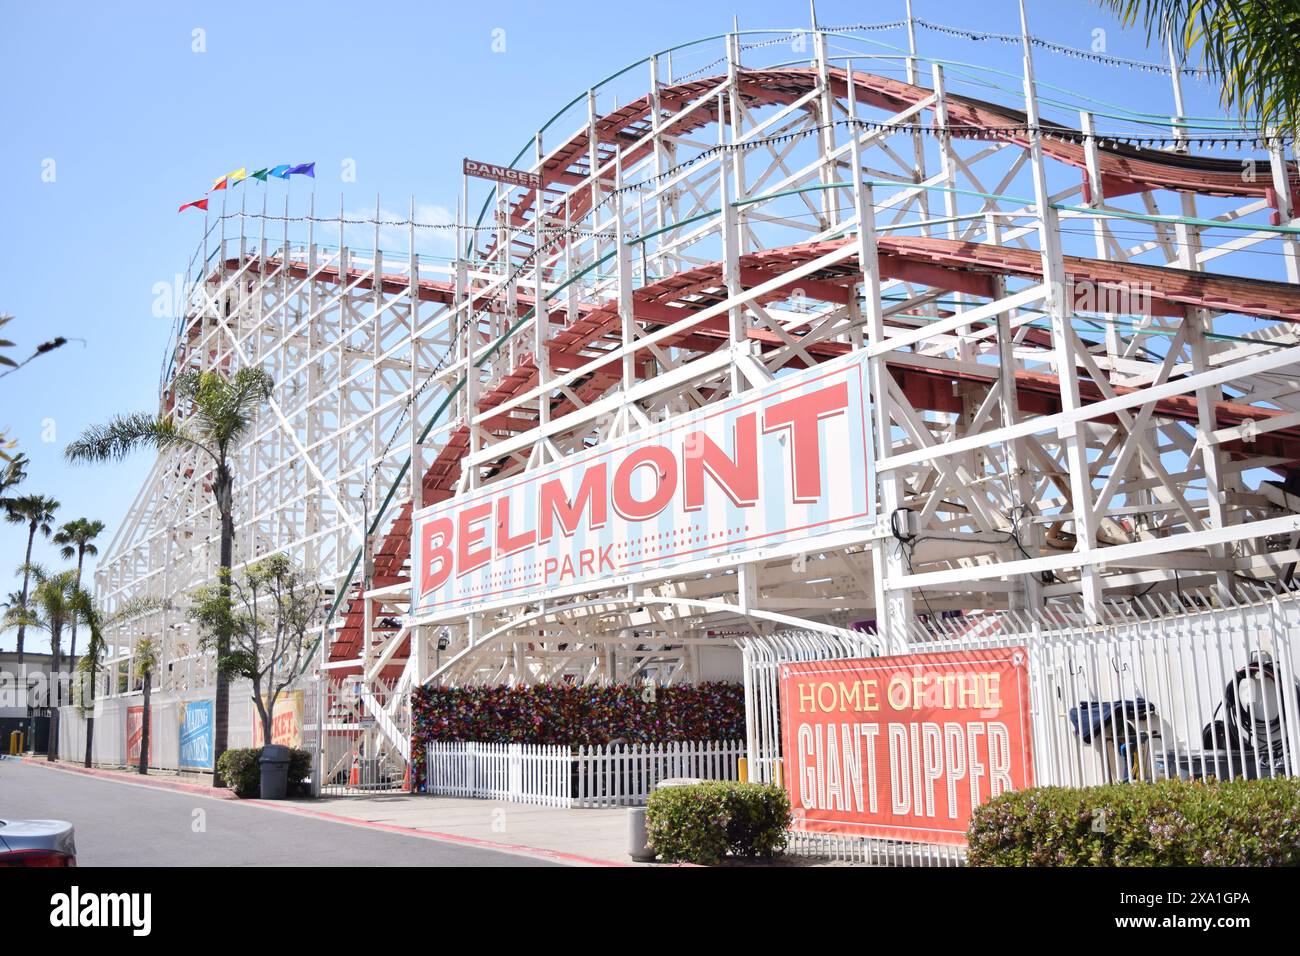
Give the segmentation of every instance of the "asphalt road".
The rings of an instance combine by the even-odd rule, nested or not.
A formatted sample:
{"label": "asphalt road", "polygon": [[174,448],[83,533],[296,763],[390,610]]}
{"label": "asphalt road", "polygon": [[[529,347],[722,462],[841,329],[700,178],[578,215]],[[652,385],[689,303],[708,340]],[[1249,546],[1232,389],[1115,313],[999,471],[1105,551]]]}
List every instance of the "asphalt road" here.
{"label": "asphalt road", "polygon": [[290,865],[313,866],[547,866],[553,863],[517,855],[305,817],[267,808],[23,764],[16,759],[0,760],[0,819],[53,818],[74,823],[79,866],[199,866]]}

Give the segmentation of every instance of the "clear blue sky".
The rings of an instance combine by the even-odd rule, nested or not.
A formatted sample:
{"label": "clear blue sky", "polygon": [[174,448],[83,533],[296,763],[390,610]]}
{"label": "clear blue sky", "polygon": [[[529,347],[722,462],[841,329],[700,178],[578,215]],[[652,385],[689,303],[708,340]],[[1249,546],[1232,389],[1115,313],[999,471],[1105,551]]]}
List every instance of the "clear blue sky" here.
{"label": "clear blue sky", "polygon": [[[726,32],[738,11],[741,29],[807,26],[807,2],[714,3],[674,0],[618,7],[536,2],[442,3],[367,2],[75,4],[0,0],[0,111],[5,147],[0,152],[0,311],[18,316],[6,331],[25,356],[34,344],[57,334],[79,340],[0,382],[0,420],[34,462],[23,492],[51,494],[61,501],[60,520],[84,516],[106,521],[105,548],[150,467],[145,454],[122,466],[66,467],[61,449],[86,425],[119,411],[156,409],[159,370],[172,320],[153,317],[154,285],[183,272],[201,232],[202,214],[176,215],[177,204],[201,197],[214,178],[231,169],[315,160],[317,200],[335,210],[342,191],[348,208],[372,207],[378,192],[390,208],[405,210],[410,195],[420,203],[455,209],[461,156],[508,161],[540,123],[584,88],[651,52],[697,37]],[[1044,38],[1085,49],[1104,27],[1110,54],[1160,60],[1138,33],[1124,34],[1109,16],[1083,0],[1031,0],[1031,30]],[[1040,53],[1040,77],[1112,102],[1133,102],[1135,83],[1153,110],[1172,110],[1168,80]],[[1006,32],[1019,30],[1015,0],[915,0],[916,15],[947,25]],[[974,44],[922,30],[920,52],[1020,70],[1018,49],[993,43]],[[901,19],[904,0],[868,3],[822,1],[817,14],[822,25]],[[0,596],[14,588],[10,570],[21,561],[25,530],[0,525]],[[1189,88],[1191,112],[1209,116],[1218,108],[1204,87]],[[356,161],[356,183],[339,182],[344,159]],[[37,559],[58,564],[56,549],[38,544]],[[192,52],[194,29],[205,30],[206,53]],[[492,51],[493,29],[505,30],[506,52]],[[902,45],[906,35],[894,30],[875,38]],[[54,182],[42,181],[47,160],[54,160]]]}

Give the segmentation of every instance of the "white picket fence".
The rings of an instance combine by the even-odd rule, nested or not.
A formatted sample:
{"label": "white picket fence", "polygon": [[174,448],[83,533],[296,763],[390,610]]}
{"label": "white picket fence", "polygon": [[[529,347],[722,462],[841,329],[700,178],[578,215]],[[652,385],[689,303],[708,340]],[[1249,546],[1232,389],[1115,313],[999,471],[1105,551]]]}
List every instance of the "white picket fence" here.
{"label": "white picket fence", "polygon": [[425,784],[428,794],[480,798],[559,807],[642,806],[660,780],[677,777],[726,780],[738,779],[738,761],[746,755],[742,741],[713,741],[658,744],[621,744],[573,747],[562,745],[497,744],[474,742],[434,742],[426,748]]}

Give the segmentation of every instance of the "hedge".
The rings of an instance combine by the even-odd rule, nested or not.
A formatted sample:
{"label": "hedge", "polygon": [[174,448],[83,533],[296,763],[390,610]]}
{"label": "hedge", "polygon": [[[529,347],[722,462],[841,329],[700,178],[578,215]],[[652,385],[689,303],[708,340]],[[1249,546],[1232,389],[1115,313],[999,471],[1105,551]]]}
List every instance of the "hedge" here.
{"label": "hedge", "polygon": [[665,862],[686,862],[715,866],[726,855],[769,858],[785,849],[791,817],[790,802],[784,790],[774,785],[728,781],[712,781],[704,783],[663,788],[652,793],[647,804],[646,827],[650,845]]}
{"label": "hedge", "polygon": [[[254,798],[260,796],[260,768],[259,759],[263,748],[234,748],[224,752],[218,760],[218,769],[228,786],[241,798]],[[311,776],[312,754],[306,750],[291,747],[288,772],[289,796],[306,795],[311,791],[302,784]]]}
{"label": "hedge", "polygon": [[1300,779],[1136,782],[1086,788],[1041,787],[1003,794],[975,809],[968,832],[970,866],[1261,866],[1300,865]]}
{"label": "hedge", "polygon": [[412,693],[412,777],[417,787],[422,780],[426,744],[435,741],[461,741],[571,745],[604,745],[618,738],[629,743],[658,743],[688,741],[744,739],[745,731],[743,686],[735,682],[708,682],[695,685],[659,687],[650,695],[644,686],[623,684],[602,686],[551,684],[522,687],[491,686],[454,688],[422,687]]}

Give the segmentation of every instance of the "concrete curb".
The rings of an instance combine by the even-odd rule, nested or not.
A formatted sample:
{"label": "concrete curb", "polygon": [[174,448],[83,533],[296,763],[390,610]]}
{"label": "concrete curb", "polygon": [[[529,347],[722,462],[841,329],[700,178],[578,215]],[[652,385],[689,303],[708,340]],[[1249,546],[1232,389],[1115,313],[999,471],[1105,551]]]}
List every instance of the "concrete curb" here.
{"label": "concrete curb", "polygon": [[90,768],[62,761],[51,762],[36,756],[25,756],[21,758],[23,763],[50,769],[113,780],[120,782],[199,795],[222,800],[235,800],[239,799],[232,790],[177,780],[152,777],[128,771],[111,770],[103,768]]}

